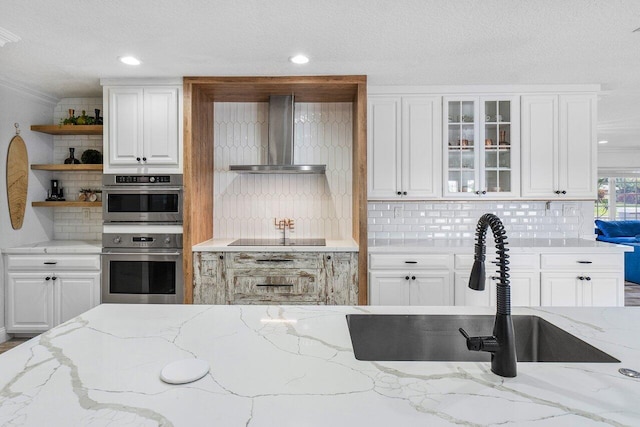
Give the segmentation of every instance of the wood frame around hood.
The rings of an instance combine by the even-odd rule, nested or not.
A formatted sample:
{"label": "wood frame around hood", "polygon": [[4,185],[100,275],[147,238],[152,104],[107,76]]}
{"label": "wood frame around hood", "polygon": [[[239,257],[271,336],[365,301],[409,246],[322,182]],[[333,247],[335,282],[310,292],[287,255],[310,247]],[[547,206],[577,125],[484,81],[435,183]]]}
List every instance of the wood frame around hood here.
{"label": "wood frame around hood", "polygon": [[213,102],[267,102],[269,95],[294,94],[297,102],[353,102],[352,229],[352,237],[359,246],[359,292],[358,303],[365,306],[368,300],[367,281],[367,161],[366,146],[367,98],[366,75],[347,75],[343,76],[293,76],[271,77],[185,77],[183,81],[184,103],[184,231],[183,241],[184,253],[183,267],[185,276],[184,303],[193,303],[193,266],[192,245],[214,238],[213,221],[213,148],[214,144],[213,121]]}

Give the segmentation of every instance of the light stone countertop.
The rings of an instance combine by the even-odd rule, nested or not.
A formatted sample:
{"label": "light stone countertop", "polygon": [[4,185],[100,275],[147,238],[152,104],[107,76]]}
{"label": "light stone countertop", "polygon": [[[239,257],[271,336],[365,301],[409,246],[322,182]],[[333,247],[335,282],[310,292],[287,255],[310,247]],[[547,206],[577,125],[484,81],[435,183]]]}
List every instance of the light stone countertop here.
{"label": "light stone countertop", "polygon": [[50,240],[52,241],[47,241],[28,244],[16,247],[2,249],[2,253],[7,254],[100,254],[102,251],[102,241],[88,241],[66,240]]}
{"label": "light stone countertop", "polygon": [[358,252],[358,245],[353,239],[335,240],[326,240],[326,246],[227,246],[237,239],[211,239],[193,246],[192,249],[195,252]]}
{"label": "light stone countertop", "polygon": [[[640,380],[622,376],[617,369],[624,367],[640,370],[640,308],[514,308],[514,314],[537,314],[615,357],[623,363],[519,363],[517,378],[502,378],[490,372],[489,362],[367,362],[354,359],[345,313],[492,314],[493,309],[477,307],[212,306],[200,305],[130,305],[104,304],[0,355],[0,425],[59,426],[353,426],[535,425],[540,426],[637,426],[640,419]],[[165,385],[158,376],[166,364],[185,358],[205,359],[212,368],[204,378],[187,385]]]}
{"label": "light stone countertop", "polygon": [[[567,239],[519,238],[507,239],[509,251],[526,253],[533,251],[542,253],[583,252],[606,252],[610,253],[633,252],[632,247],[585,239],[573,238]],[[474,254],[474,239],[369,239],[368,244],[368,253],[443,253],[465,253]],[[487,253],[489,253],[493,244],[493,238],[489,232],[487,238]]]}

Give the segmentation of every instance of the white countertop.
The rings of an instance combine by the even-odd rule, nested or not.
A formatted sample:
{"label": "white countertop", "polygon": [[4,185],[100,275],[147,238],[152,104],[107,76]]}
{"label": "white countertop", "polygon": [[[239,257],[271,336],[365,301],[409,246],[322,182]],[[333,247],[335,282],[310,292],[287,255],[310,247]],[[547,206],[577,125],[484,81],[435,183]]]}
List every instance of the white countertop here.
{"label": "white countertop", "polygon": [[[637,425],[640,418],[640,380],[622,376],[617,370],[622,367],[640,370],[640,308],[514,308],[514,314],[536,314],[621,360],[621,364],[519,363],[517,378],[502,378],[490,372],[489,362],[368,362],[355,360],[344,314],[355,313],[493,314],[493,310],[479,307],[203,306],[197,305],[102,305],[0,356],[0,425],[59,426],[246,426],[344,426],[541,425],[568,426],[603,425]],[[202,379],[187,385],[169,385],[158,379],[163,366],[183,358],[200,358],[211,364],[210,372]]]}
{"label": "white countertop", "polygon": [[52,241],[47,241],[28,244],[16,247],[2,249],[2,253],[9,254],[41,254],[45,253],[54,254],[76,254],[80,253],[87,254],[100,254],[102,250],[102,241],[87,241],[65,240],[50,240]]}
{"label": "white countertop", "polygon": [[195,252],[358,252],[358,246],[353,239],[335,240],[326,240],[326,246],[230,246],[228,245],[237,239],[211,239],[193,246],[192,249]]}
{"label": "white countertop", "polygon": [[[473,254],[475,241],[470,239],[372,239],[368,241],[368,253],[440,253],[444,252],[453,253],[467,252]],[[566,239],[518,238],[508,239],[508,248],[514,252],[529,252],[529,251],[554,253],[559,252],[591,252],[595,250],[599,252],[609,252],[616,253],[633,251],[632,247],[585,239],[574,238]],[[488,233],[487,238],[487,246],[491,247],[494,240]]]}

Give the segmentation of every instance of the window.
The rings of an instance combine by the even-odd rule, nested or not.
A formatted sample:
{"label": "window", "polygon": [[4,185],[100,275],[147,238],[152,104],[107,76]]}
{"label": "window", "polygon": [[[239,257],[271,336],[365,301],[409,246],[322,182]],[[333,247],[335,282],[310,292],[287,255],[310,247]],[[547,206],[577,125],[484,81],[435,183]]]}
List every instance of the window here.
{"label": "window", "polygon": [[640,219],[640,177],[610,177],[598,179],[598,196],[595,206],[595,217],[598,219],[611,220],[617,220]]}

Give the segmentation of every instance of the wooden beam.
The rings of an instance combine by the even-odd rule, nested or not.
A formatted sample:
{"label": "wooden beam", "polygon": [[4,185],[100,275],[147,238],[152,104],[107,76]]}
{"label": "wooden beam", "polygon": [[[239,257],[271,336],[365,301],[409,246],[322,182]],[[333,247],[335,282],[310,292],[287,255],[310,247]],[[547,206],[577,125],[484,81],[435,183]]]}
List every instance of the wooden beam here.
{"label": "wooden beam", "polygon": [[358,91],[356,99],[353,105],[353,140],[352,171],[353,181],[352,210],[353,219],[352,227],[354,239],[359,246],[358,262],[359,270],[359,288],[358,305],[368,305],[368,248],[367,233],[367,136],[366,132],[367,126],[367,99],[366,82],[358,85]]}

